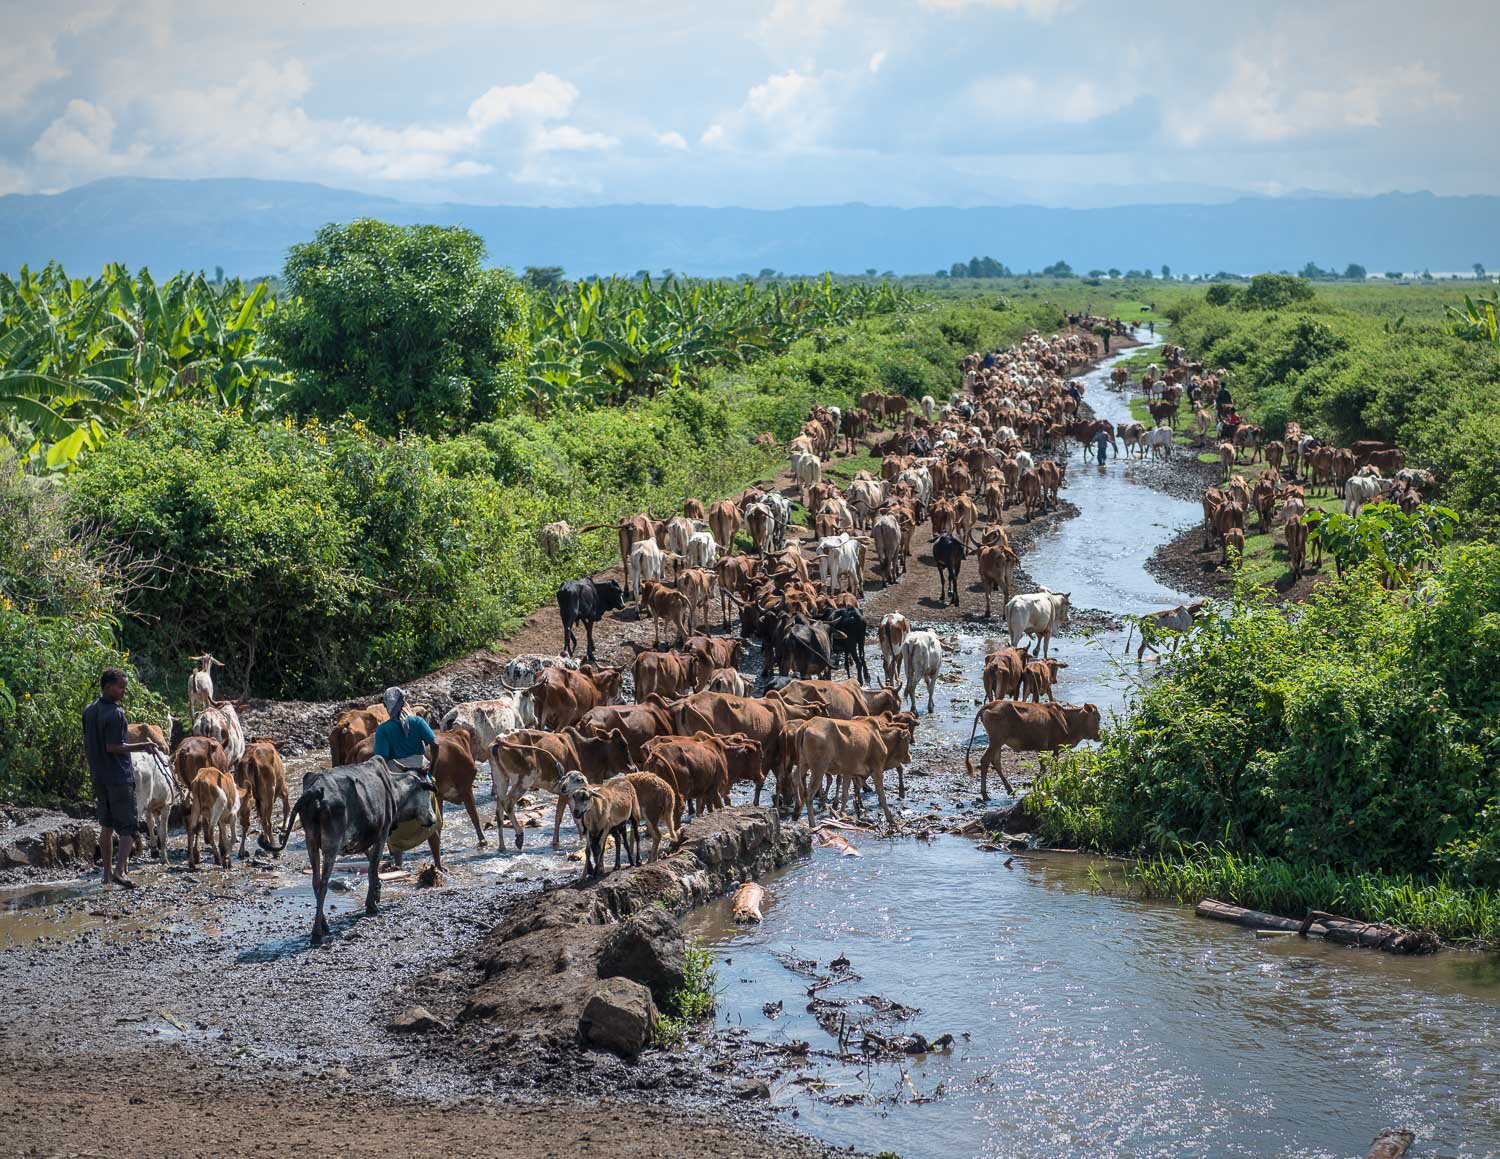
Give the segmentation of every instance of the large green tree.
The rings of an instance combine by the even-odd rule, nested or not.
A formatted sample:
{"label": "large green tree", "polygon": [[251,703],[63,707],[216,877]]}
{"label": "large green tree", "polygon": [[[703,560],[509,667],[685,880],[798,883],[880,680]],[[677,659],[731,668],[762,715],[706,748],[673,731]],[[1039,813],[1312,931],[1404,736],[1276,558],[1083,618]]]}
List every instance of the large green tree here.
{"label": "large green tree", "polygon": [[291,300],[267,329],[269,340],[296,378],[290,401],[298,413],[333,418],[349,413],[383,434],[408,429],[437,433],[493,416],[503,401],[520,391],[527,357],[525,292],[509,271],[483,268],[484,246],[479,236],[465,229],[430,226],[402,227],[367,219],[321,229],[312,242],[293,247],[284,270]]}

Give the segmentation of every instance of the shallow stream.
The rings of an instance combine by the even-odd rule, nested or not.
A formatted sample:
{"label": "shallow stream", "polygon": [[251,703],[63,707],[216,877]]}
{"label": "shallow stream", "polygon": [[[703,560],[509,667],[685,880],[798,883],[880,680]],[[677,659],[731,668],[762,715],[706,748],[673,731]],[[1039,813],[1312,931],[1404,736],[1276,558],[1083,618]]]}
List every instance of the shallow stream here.
{"label": "shallow stream", "polygon": [[[764,924],[736,928],[727,901],[696,912],[688,924],[719,956],[719,1025],[756,1042],[809,1044],[806,1060],[783,1055],[772,1096],[806,1130],[836,1143],[908,1156],[1021,1155],[1363,1155],[1379,1129],[1404,1124],[1419,1133],[1414,1155],[1500,1155],[1500,960],[1465,953],[1406,959],[1297,939],[1259,940],[1249,931],[1197,919],[1184,907],[1139,901],[1102,891],[1119,866],[1063,854],[1007,856],[958,837],[885,841],[850,833],[862,857],[841,857],[826,848],[769,880]],[[1103,468],[1074,454],[1064,494],[1081,512],[1040,537],[1023,562],[1030,576],[1105,621],[1183,602],[1143,569],[1153,549],[1198,518],[1198,507],[1147,485],[1165,465],[1111,459]],[[1053,653],[1066,661],[1057,697],[1118,711],[1141,676],[1123,657],[1125,626],[1073,632],[1054,641]],[[887,1000],[918,1011],[885,1013],[873,1027],[887,1034],[954,1035],[952,1049],[870,1064],[839,1061],[836,1019],[865,1019]],[[939,686],[933,730],[944,739],[967,740],[975,709],[986,627],[960,632],[948,666],[963,678]],[[1101,418],[1129,421],[1124,398],[1107,387],[1108,362],[1085,377],[1086,400]],[[810,1011],[809,988],[841,954],[860,978],[818,989],[818,1000],[846,1005],[820,1022]]]}

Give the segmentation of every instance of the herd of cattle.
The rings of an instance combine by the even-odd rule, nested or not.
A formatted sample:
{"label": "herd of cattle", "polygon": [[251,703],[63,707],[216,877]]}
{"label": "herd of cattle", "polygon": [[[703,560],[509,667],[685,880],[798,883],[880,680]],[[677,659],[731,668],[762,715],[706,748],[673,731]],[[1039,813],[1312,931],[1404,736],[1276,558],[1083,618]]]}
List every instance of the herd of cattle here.
{"label": "herd of cattle", "polygon": [[[143,811],[157,828],[158,854],[165,860],[166,813],[185,797],[191,863],[197,864],[200,839],[227,868],[237,822],[242,856],[253,806],[263,848],[280,851],[298,821],[305,832],[318,900],[314,942],[327,931],[322,905],[336,855],[361,851],[370,858],[368,909],[379,901],[379,859],[427,843],[440,870],[441,803],[462,805],[482,847],[487,841],[474,790],[482,762],[488,761],[499,829],[509,824],[518,850],[525,836],[516,808],[529,793],[557,794],[552,845],[560,847],[562,811],[570,809],[586,845],[585,872],[601,873],[605,841],[614,837],[616,859],[640,860],[640,826],[652,837],[652,855],[677,837],[685,815],[723,808],[736,785],[750,785],[758,804],[767,789],[782,813],[815,821],[818,806],[861,811],[867,785],[893,827],[885,776],[894,769],[901,797],[923,689],[930,715],[944,652],[938,637],[893,610],[873,626],[882,661],[881,682],[872,688],[865,656],[871,632],[862,603],[867,575],[892,585],[906,573],[919,527],[927,530],[942,599],[957,603],[961,567],[973,555],[989,618],[995,592],[1003,599],[1010,646],[992,645],[983,672],[987,702],[975,717],[988,738],[978,772],[983,796],[991,767],[1010,791],[1000,761],[1002,749],[1049,753],[1098,737],[1099,709],[1054,703],[1051,690],[1061,664],[1048,656],[1051,634],[1069,620],[1067,592],[1011,593],[1017,557],[1001,518],[1014,505],[1029,519],[1059,502],[1068,440],[1091,444],[1102,424],[1078,415],[1080,392],[1067,375],[1097,353],[1094,339],[1073,334],[1047,340],[1035,335],[1008,350],[964,360],[964,390],[947,405],[871,393],[847,410],[816,405],[790,447],[792,486],[811,526],[795,526],[789,495],[765,485],[709,506],[689,499],[682,515],[660,520],[642,514],[603,526],[617,532],[624,579],[567,581],[556,594],[564,637],[561,655],[513,660],[494,696],[429,715],[437,740],[428,768],[415,773],[373,756],[374,730],[388,717],[381,703],[343,712],[329,730],[330,768],[309,774],[295,803],[274,740],[245,736],[233,704],[213,700],[210,656],[191,675],[192,727],[169,746],[153,726],[136,726],[172,755],[136,754]],[[636,644],[629,666],[602,666],[594,655],[594,626],[629,603],[653,622],[654,645]],[[836,487],[822,470],[841,443],[850,450],[871,434],[882,467]],[[541,532],[544,551],[594,529],[552,524]],[[754,645],[761,661],[758,675],[741,670]],[[711,632],[711,604],[717,594],[722,633]],[[279,840],[271,811],[282,804]]]}
{"label": "herd of cattle", "polygon": [[[1406,452],[1390,443],[1365,439],[1343,448],[1327,445],[1290,422],[1283,440],[1260,442],[1258,428],[1252,438],[1220,443],[1217,452],[1225,473],[1222,485],[1205,488],[1201,496],[1206,550],[1219,543],[1225,567],[1244,553],[1248,516],[1253,512],[1261,532],[1272,535],[1278,522],[1282,527],[1291,574],[1300,579],[1307,567],[1311,548],[1314,568],[1321,563],[1322,545],[1317,532],[1317,520],[1308,512],[1307,497],[1320,491],[1342,497],[1345,515],[1357,516],[1367,503],[1390,502],[1409,515],[1436,491],[1437,481],[1430,471],[1406,467]],[[1261,459],[1262,467],[1252,482],[1237,470],[1244,460],[1252,465]]]}

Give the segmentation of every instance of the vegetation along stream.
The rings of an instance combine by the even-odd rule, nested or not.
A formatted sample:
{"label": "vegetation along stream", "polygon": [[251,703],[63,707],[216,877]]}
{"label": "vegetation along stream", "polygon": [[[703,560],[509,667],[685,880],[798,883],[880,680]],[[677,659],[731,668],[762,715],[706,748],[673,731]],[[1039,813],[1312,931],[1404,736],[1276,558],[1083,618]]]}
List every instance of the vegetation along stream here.
{"label": "vegetation along stream", "polygon": [[[736,927],[728,901],[698,911],[688,925],[719,958],[719,1026],[747,1040],[777,1044],[772,1100],[805,1129],[828,1140],[906,1155],[1091,1153],[1144,1155],[1227,1154],[1345,1155],[1360,1152],[1378,1129],[1399,1121],[1417,1131],[1430,1155],[1487,1155],[1500,1149],[1500,969],[1494,957],[1459,952],[1405,959],[1292,938],[1260,940],[1244,929],[1197,920],[1189,908],[1122,896],[1119,863],[1050,852],[1010,856],[955,836],[884,841],[851,833],[862,857],[845,857],[825,848],[769,881],[763,925]],[[1075,454],[1065,494],[1081,513],[1040,537],[1025,563],[1034,582],[1072,593],[1074,607],[1107,614],[1077,619],[1098,624],[1181,600],[1143,570],[1152,549],[1197,518],[1197,505],[1167,495],[1153,465],[1080,464]],[[1067,665],[1058,699],[1120,708],[1134,678],[1120,662],[1125,628],[1075,631],[1054,644]],[[974,710],[985,627],[959,637],[960,682],[942,686],[935,720],[945,736],[963,740]],[[847,1032],[861,1021],[881,1035],[953,1039],[944,1049],[867,1061]],[[1105,386],[1108,364],[1087,376],[1085,399],[1102,418],[1125,419],[1125,403]]]}

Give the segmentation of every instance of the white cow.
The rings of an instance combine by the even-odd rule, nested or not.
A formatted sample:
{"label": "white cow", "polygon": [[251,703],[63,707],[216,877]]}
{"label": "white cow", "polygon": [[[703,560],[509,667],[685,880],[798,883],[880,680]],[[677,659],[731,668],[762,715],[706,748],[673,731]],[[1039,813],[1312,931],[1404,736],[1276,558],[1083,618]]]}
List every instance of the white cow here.
{"label": "white cow", "polygon": [[629,581],[633,602],[639,603],[641,584],[649,579],[664,583],[665,555],[654,539],[646,539],[637,542],[631,547],[629,566]]}
{"label": "white cow", "polygon": [[904,644],[909,633],[909,621],[898,611],[883,616],[878,629],[885,678],[884,683],[893,688],[898,687]]}
{"label": "white cow", "polygon": [[902,647],[902,658],[906,671],[906,694],[912,713],[916,712],[916,692],[919,681],[925,681],[927,692],[927,710],[930,716],[934,710],[934,686],[942,665],[942,649],[936,633],[929,630],[917,630],[908,635]]}
{"label": "white cow", "polygon": [[538,534],[538,541],[544,556],[550,560],[555,559],[565,548],[570,547],[574,540],[573,532],[567,521],[556,521],[543,525]]}
{"label": "white cow", "polygon": [[924,415],[930,422],[937,404],[934,398],[929,395],[924,395],[920,404]]}
{"label": "white cow", "polygon": [[815,453],[798,453],[791,456],[790,467],[792,473],[797,484],[804,488],[821,482],[821,461]]}
{"label": "white cow", "polygon": [[681,556],[685,554],[687,543],[696,530],[692,521],[683,516],[674,516],[665,523],[662,547],[673,555]]}
{"label": "white cow", "polygon": [[1014,457],[1015,461],[1018,465],[1022,472],[1033,469],[1035,465],[1033,457],[1027,450],[1018,450]]}
{"label": "white cow", "polygon": [[1140,616],[1132,621],[1125,648],[1128,652],[1133,633],[1139,628],[1141,640],[1137,653],[1138,661],[1142,659],[1144,651],[1148,648],[1159,655],[1156,643],[1165,638],[1171,637],[1171,649],[1175,652],[1184,633],[1188,632],[1204,609],[1205,604],[1201,600]]}
{"label": "white cow", "polygon": [[161,862],[167,863],[168,820],[176,792],[176,781],[164,754],[153,751],[130,753],[134,779],[138,822],[144,835],[154,835],[157,853]]}
{"label": "white cow", "polygon": [[933,495],[933,483],[931,474],[926,466],[903,470],[899,475],[898,482],[911,486],[921,507],[925,510],[931,506]]}
{"label": "white cow", "polygon": [[1393,481],[1377,477],[1356,475],[1346,481],[1344,492],[1344,511],[1346,515],[1357,516],[1364,505],[1390,490]]}
{"label": "white cow", "polygon": [[683,554],[688,568],[714,568],[719,556],[719,548],[711,533],[704,530],[693,534],[688,540]]}
{"label": "white cow", "polygon": [[1055,593],[1043,588],[1039,592],[1015,596],[1005,605],[1011,646],[1019,648],[1021,639],[1028,634],[1033,637],[1032,643],[1041,642],[1041,655],[1045,658],[1049,652],[1050,639],[1054,630],[1067,624],[1070,607],[1070,593]]}
{"label": "white cow", "polygon": [[864,546],[860,541],[845,533],[839,535],[826,537],[818,542],[818,556],[819,576],[830,593],[838,593],[843,589],[845,576],[849,577],[851,587],[855,594],[862,597],[864,593],[862,574],[864,559]]}
{"label": "white cow", "polygon": [[494,740],[523,727],[517,702],[522,693],[516,693],[485,700],[465,702],[454,705],[442,718],[439,728],[444,731],[462,730],[469,735],[471,752],[479,759],[483,759]]}
{"label": "white cow", "polygon": [[1164,426],[1159,426],[1145,433],[1141,440],[1142,445],[1149,449],[1153,458],[1158,458],[1170,459],[1174,438],[1174,433],[1172,429]]}

